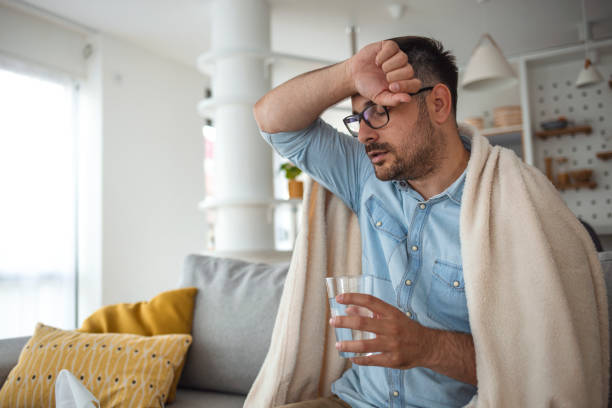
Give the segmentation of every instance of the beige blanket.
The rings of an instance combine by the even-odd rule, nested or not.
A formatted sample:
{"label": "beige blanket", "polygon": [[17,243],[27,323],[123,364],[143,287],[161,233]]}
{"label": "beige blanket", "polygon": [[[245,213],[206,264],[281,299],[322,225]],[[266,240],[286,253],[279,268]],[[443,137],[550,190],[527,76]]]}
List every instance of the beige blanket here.
{"label": "beige blanket", "polygon": [[335,336],[328,323],[329,311],[324,278],[330,276],[361,274],[361,242],[358,221],[355,214],[339,199],[314,181],[306,185],[299,233],[283,291],[268,353],[261,369],[247,397],[244,407],[264,408],[331,395],[331,384],[351,365],[348,360],[340,358],[335,347]]}
{"label": "beige blanket", "polygon": [[607,407],[609,368],[609,337],[606,288],[600,264],[590,236],[565,204],[555,188],[540,171],[523,163],[509,150],[491,146],[483,136],[474,136],[462,202],[460,222],[463,268],[470,322],[477,358],[478,394],[469,407]]}
{"label": "beige blanket", "polygon": [[[472,148],[462,202],[460,225],[464,276],[471,327],[477,355],[478,394],[467,407],[607,407],[609,368],[607,300],[601,267],[589,236],[564,203],[555,189],[539,171],[522,163],[511,151],[490,145],[485,137],[472,136]],[[313,182],[312,188],[307,190],[300,232],[282,297],[269,351],[261,370],[246,400],[245,407],[269,407],[329,395],[331,384],[346,368],[334,348],[334,333],[329,328],[326,296],[323,278],[328,275],[359,273],[361,257],[357,217],[337,198]]]}

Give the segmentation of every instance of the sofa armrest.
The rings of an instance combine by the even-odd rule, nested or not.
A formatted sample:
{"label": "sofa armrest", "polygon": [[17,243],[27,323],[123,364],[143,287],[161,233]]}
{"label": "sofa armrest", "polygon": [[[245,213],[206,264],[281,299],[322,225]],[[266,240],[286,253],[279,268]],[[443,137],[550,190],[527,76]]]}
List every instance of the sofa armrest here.
{"label": "sofa armrest", "polygon": [[31,337],[20,337],[16,338],[4,339],[0,340],[0,387],[3,385],[9,373],[16,365],[21,351],[30,338]]}

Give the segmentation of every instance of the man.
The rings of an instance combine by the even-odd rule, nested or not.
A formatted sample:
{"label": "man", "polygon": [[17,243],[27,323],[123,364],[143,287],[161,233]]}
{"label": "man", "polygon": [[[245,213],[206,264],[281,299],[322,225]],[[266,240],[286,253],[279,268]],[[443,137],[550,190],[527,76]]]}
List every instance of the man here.
{"label": "man", "polygon": [[[364,407],[446,407],[467,405],[477,393],[476,358],[466,299],[459,224],[463,192],[471,147],[469,139],[459,135],[456,121],[457,71],[453,56],[435,40],[418,37],[403,37],[368,45],[344,62],[299,76],[270,91],[254,106],[255,117],[264,137],[276,150],[341,198],[358,216],[361,230],[363,253],[362,272],[374,277],[373,295],[348,294],[337,300],[342,303],[365,306],[374,312],[374,318],[351,316],[332,319],[331,326],[365,330],[377,334],[373,340],[339,342],[336,347],[342,351],[375,354],[351,359],[354,364],[332,387],[335,398],[298,404],[303,407],[320,405]],[[324,110],[347,97],[352,97],[354,113],[343,120],[352,137],[338,132],[317,118]]]}

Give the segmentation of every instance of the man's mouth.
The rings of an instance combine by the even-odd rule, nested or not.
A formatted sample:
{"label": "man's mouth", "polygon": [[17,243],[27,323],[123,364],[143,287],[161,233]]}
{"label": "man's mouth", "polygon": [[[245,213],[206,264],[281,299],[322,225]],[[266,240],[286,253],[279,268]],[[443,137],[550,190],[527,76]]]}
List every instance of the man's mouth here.
{"label": "man's mouth", "polygon": [[383,162],[388,152],[387,151],[377,150],[379,151],[374,151],[368,152],[368,156],[373,164],[379,164]]}

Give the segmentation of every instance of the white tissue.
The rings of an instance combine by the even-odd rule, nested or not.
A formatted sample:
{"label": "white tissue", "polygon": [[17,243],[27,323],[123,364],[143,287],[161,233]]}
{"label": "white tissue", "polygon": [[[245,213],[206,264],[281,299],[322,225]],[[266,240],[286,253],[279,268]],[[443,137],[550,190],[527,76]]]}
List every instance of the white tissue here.
{"label": "white tissue", "polygon": [[99,402],[83,384],[69,371],[65,369],[62,369],[57,378],[55,384],[55,388],[56,408],[100,408]]}

